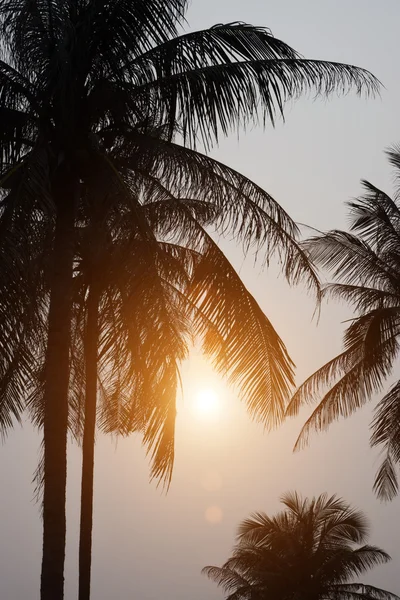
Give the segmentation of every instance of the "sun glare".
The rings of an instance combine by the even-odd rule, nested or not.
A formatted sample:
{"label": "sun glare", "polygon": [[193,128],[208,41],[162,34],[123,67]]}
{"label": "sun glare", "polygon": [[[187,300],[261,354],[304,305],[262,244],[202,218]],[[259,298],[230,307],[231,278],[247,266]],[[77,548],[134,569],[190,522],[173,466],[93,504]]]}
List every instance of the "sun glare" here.
{"label": "sun glare", "polygon": [[219,415],[221,406],[219,397],[217,393],[212,389],[203,389],[198,391],[195,397],[195,401],[194,405],[195,411],[198,416],[209,418],[214,418]]}

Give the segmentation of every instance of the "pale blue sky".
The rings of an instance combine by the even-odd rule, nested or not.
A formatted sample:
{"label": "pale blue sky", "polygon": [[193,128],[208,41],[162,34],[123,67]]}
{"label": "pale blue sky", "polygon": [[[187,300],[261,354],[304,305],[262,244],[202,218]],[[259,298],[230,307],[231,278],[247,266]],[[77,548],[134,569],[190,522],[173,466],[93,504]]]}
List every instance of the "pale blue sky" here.
{"label": "pale blue sky", "polygon": [[[254,510],[276,511],[280,494],[293,488],[306,495],[323,492],[338,493],[367,512],[372,524],[371,542],[385,548],[393,557],[392,563],[371,573],[366,580],[400,594],[398,571],[400,566],[400,500],[384,506],[373,497],[371,489],[377,458],[368,448],[369,408],[330,429],[329,433],[315,438],[307,451],[293,456],[290,450],[305,414],[269,435],[250,422],[232,394],[220,387],[226,409],[217,423],[195,420],[189,406],[194,389],[213,377],[195,360],[184,368],[186,398],[178,413],[176,466],[172,486],[167,498],[148,482],[148,471],[138,439],[120,442],[116,450],[111,441],[100,438],[97,449],[93,581],[93,600],[125,599],[148,600],[199,600],[223,598],[215,586],[199,574],[205,564],[220,564],[228,557],[238,521]],[[359,179],[367,178],[391,193],[393,180],[382,150],[399,141],[398,108],[400,104],[400,82],[398,74],[400,3],[396,0],[193,0],[188,16],[191,29],[238,20],[270,27],[274,33],[308,57],[351,62],[369,69],[386,85],[379,100],[363,100],[352,96],[328,101],[301,100],[287,111],[285,124],[263,131],[257,128],[240,137],[224,140],[214,155],[247,175],[273,194],[295,219],[319,228],[344,227],[346,223],[344,202],[360,192]],[[41,548],[41,531],[38,508],[32,501],[33,489],[30,483],[37,459],[37,437],[27,428],[13,432],[0,452],[2,491],[0,498],[0,595],[4,599],[38,598]],[[301,288],[289,290],[275,272],[262,273],[242,258],[233,243],[222,244],[285,341],[298,367],[298,382],[340,349],[341,320],[348,314],[345,308],[325,306],[319,326],[311,321],[314,305]],[[76,599],[79,468],[79,451],[73,447],[69,474],[66,600]],[[224,517],[219,524],[208,524],[203,516],[208,506],[220,506]],[[204,482],[210,472],[219,474],[221,488],[212,490]]]}

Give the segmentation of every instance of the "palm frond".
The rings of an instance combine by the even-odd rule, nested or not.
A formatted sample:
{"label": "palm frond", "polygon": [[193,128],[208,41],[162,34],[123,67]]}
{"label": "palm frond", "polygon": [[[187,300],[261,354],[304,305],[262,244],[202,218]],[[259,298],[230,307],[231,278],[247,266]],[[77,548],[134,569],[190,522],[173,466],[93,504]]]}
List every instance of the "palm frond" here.
{"label": "palm frond", "polygon": [[[303,427],[295,446],[296,450],[306,443],[311,429],[318,431],[326,430],[332,422],[341,416],[347,417],[366,402],[373,393],[380,390],[384,380],[391,369],[398,350],[398,312],[397,308],[378,309],[358,318],[350,325],[345,334],[345,351],[321,368],[302,384],[293,397],[287,409],[287,415],[295,415],[304,401],[309,401],[323,390],[326,385],[330,387]],[[332,385],[332,379],[337,382]]]}
{"label": "palm frond", "polygon": [[343,583],[350,578],[357,576],[378,565],[387,563],[391,560],[390,556],[380,548],[369,545],[364,546],[354,549],[343,547],[332,553],[330,557],[326,562],[324,566],[325,577],[331,577],[334,583]]}
{"label": "palm frond", "polygon": [[43,495],[44,481],[44,443],[42,439],[39,449],[39,454],[38,463],[33,476],[34,492],[34,501],[42,508]]}
{"label": "palm frond", "polygon": [[178,122],[185,142],[194,147],[199,137],[207,149],[219,136],[219,131],[226,135],[234,128],[243,127],[257,119],[274,124],[278,115],[283,117],[285,104],[292,99],[297,99],[304,93],[313,92],[318,96],[328,96],[334,92],[345,93],[354,88],[357,93],[376,94],[379,89],[379,83],[370,73],[359,68],[343,64],[294,58],[272,59],[263,60],[246,60],[221,64],[213,64],[163,76],[138,86],[134,89],[132,99],[137,102],[146,103],[162,116],[162,120]]}
{"label": "palm frond", "polygon": [[382,589],[372,586],[359,583],[354,583],[352,584],[337,584],[329,587],[328,589],[329,597],[333,600],[399,600],[397,595]]}
{"label": "palm frond", "polygon": [[237,536],[237,540],[241,546],[242,542],[250,544],[259,544],[268,536],[271,531],[276,532],[276,522],[263,512],[255,512],[248,518],[243,520],[238,527]]}
{"label": "palm frond", "polygon": [[381,446],[384,454],[384,459],[375,479],[374,488],[375,491],[381,499],[390,500],[397,494],[398,488],[398,483],[396,469],[400,462],[400,382],[397,382],[382,399],[378,404],[375,410],[375,415],[371,425],[372,432],[371,437],[371,446]]}
{"label": "palm frond", "polygon": [[[215,212],[215,219],[212,223],[218,233],[232,235],[242,243],[244,253],[253,250],[256,254],[261,252],[262,260],[267,264],[272,256],[277,257],[289,282],[296,284],[303,280],[307,287],[319,297],[319,280],[308,258],[307,254],[296,240],[298,233],[297,227],[284,210],[268,193],[239,173],[223,164],[202,154],[164,140],[156,140],[135,132],[125,137],[124,146],[116,150],[114,160],[121,166],[132,170],[136,178],[138,171],[146,178],[150,175],[152,179],[157,178],[167,192],[166,196],[172,194],[178,198],[198,199],[209,204]],[[148,163],[149,153],[152,163]]]}
{"label": "palm frond", "polygon": [[[395,172],[396,182],[400,181],[399,180],[400,174],[400,145],[394,145],[386,151],[386,155]],[[398,189],[395,196],[396,202],[400,200]]]}
{"label": "palm frond", "polygon": [[397,293],[375,288],[358,285],[354,285],[338,283],[332,283],[324,286],[321,293],[322,298],[331,297],[336,299],[345,301],[354,306],[355,313],[361,313],[376,309],[390,307],[394,307],[398,306],[398,298]]}
{"label": "palm frond", "polygon": [[331,514],[324,515],[322,528],[320,534],[320,544],[334,544],[339,541],[353,543],[362,543],[366,538],[369,532],[369,525],[367,520],[363,514],[358,510],[352,508],[341,501],[341,506],[331,509],[327,512]]}
{"label": "palm frond", "polygon": [[313,237],[303,243],[303,247],[307,252],[311,261],[322,268],[330,271],[335,279],[339,278],[341,283],[352,284],[356,281],[358,285],[380,289],[396,293],[398,273],[380,257],[366,242],[354,235],[343,231],[334,230],[320,236]]}
{"label": "palm frond", "polygon": [[349,203],[351,219],[351,230],[360,235],[365,242],[370,246],[379,257],[379,259],[387,264],[393,272],[398,273],[398,249],[400,241],[400,210],[396,203],[386,194],[368,182],[363,182],[365,190],[365,194],[353,202]]}
{"label": "palm frond", "polygon": [[202,569],[202,574],[206,575],[208,578],[213,580],[219,586],[223,588],[225,592],[231,592],[238,589],[244,590],[248,590],[250,586],[249,582],[243,577],[236,572],[228,568],[220,567],[207,566]]}
{"label": "palm frond", "polygon": [[243,285],[238,275],[216,245],[210,242],[209,247],[195,267],[190,298],[209,319],[216,324],[225,341],[224,352],[219,352],[220,347],[215,345],[212,337],[206,339],[205,352],[212,356],[215,368],[227,376],[229,382],[237,387],[252,416],[267,426],[276,425],[282,419],[290,388],[293,382],[292,373],[292,364],[281,340],[256,302]]}
{"label": "palm frond", "polygon": [[[174,428],[176,409],[176,396],[179,379],[178,368],[187,353],[188,320],[190,312],[182,303],[182,294],[172,284],[187,285],[189,279],[181,265],[179,258],[192,262],[192,254],[169,244],[159,244],[151,250],[146,243],[134,241],[116,245],[117,252],[114,258],[118,276],[111,281],[116,291],[107,305],[112,317],[111,326],[106,313],[102,310],[105,326],[100,342],[102,393],[104,399],[100,422],[102,429],[109,431],[142,431],[144,443],[150,453],[152,464],[152,476],[169,484],[172,472],[174,453]],[[171,281],[164,281],[165,276]]]}
{"label": "palm frond", "polygon": [[219,24],[204,30],[190,32],[168,41],[143,54],[134,61],[134,67],[142,69],[152,69],[158,77],[178,72],[184,72],[195,67],[199,68],[210,64],[236,62],[239,58],[243,60],[282,58],[297,58],[298,54],[286,44],[277,38],[267,29],[253,26],[243,22],[233,22],[235,23]]}
{"label": "palm frond", "polygon": [[391,458],[390,454],[387,454],[377,472],[374,483],[373,488],[379,497],[384,500],[392,500],[397,494],[399,489],[398,480],[398,476],[396,470],[396,466]]}

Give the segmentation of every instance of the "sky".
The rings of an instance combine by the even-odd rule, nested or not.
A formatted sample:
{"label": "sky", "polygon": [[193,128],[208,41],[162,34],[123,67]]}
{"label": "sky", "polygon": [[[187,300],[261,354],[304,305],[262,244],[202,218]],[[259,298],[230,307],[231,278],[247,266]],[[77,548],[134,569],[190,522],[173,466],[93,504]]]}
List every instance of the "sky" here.
{"label": "sky", "polygon": [[[294,489],[306,496],[327,492],[336,493],[366,512],[371,522],[371,542],[384,548],[393,558],[392,562],[369,573],[363,580],[399,594],[400,536],[400,499],[384,505],[373,496],[372,484],[379,457],[368,448],[372,403],[348,420],[333,425],[327,433],[312,437],[309,449],[293,455],[292,446],[310,408],[271,434],[250,421],[241,403],[196,352],[183,367],[184,397],[178,408],[175,471],[168,496],[149,481],[148,465],[138,438],[117,441],[99,437],[96,452],[92,600],[120,599],[153,600],[219,600],[223,593],[199,572],[206,565],[220,565],[229,556],[238,523],[253,511],[276,512],[281,494]],[[398,0],[218,0],[193,0],[187,16],[191,30],[222,22],[243,21],[268,28],[307,57],[347,62],[370,69],[384,84],[380,99],[368,100],[351,95],[326,101],[305,98],[287,107],[285,123],[263,130],[259,127],[222,141],[212,155],[253,179],[274,196],[297,221],[322,229],[346,227],[346,202],[360,193],[360,179],[367,179],[390,193],[393,189],[393,176],[383,151],[400,140],[397,111],[400,104],[400,80],[398,72],[400,5]],[[38,436],[28,426],[14,429],[0,449],[0,586],[2,599],[39,598],[41,527],[39,509],[33,500],[32,478],[38,456]],[[314,301],[302,287],[289,288],[275,270],[263,271],[243,256],[232,240],[221,244],[245,282],[279,332],[297,366],[297,383],[340,350],[342,321],[350,316],[349,310],[332,303],[324,307],[319,324],[313,319]],[[80,455],[78,448],[71,446],[69,457],[67,558],[66,563],[66,600],[77,597],[77,550]],[[196,414],[193,402],[199,389],[212,388],[221,398],[221,413],[213,418]]]}

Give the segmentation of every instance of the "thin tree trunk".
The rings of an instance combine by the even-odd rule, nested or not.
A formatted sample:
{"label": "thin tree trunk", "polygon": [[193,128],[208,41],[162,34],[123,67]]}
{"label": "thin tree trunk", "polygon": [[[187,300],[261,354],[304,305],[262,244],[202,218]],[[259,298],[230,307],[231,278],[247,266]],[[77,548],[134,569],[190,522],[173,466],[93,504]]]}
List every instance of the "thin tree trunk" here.
{"label": "thin tree trunk", "polygon": [[44,484],[43,507],[43,548],[41,582],[41,600],[63,600],[66,523],[65,511],[66,493],[68,402],[70,333],[71,326],[72,288],[74,248],[74,223],[77,187],[73,177],[68,173],[59,179],[55,195],[58,201],[53,256],[54,263],[51,284],[48,335],[45,375],[44,406]]}
{"label": "thin tree trunk", "polygon": [[95,280],[90,286],[88,300],[87,325],[85,335],[85,363],[86,379],[84,423],[81,492],[81,510],[79,556],[79,600],[89,600],[90,594],[92,547],[93,506],[94,466],[95,428],[96,421],[98,344],[99,330],[98,320],[100,289]]}

